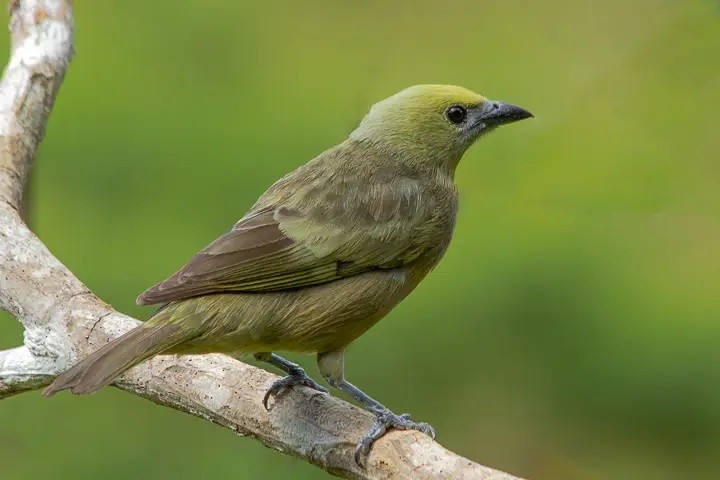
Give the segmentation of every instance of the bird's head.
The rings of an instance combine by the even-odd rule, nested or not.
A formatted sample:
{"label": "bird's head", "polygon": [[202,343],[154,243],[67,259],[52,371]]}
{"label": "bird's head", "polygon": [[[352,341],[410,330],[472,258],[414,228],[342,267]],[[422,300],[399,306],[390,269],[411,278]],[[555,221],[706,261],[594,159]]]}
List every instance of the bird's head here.
{"label": "bird's head", "polygon": [[532,117],[531,113],[520,107],[502,102],[490,100],[463,87],[447,85],[417,85],[406,89],[373,105],[356,130],[350,135],[351,139],[369,141],[402,155],[407,154],[416,161],[429,162],[440,162],[454,168],[462,155],[475,140],[499,126]]}

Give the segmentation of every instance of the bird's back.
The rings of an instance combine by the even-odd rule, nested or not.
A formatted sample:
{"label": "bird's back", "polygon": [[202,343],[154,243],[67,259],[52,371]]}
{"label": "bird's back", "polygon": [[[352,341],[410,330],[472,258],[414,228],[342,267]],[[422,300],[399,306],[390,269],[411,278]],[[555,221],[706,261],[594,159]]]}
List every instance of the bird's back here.
{"label": "bird's back", "polygon": [[423,162],[404,160],[401,155],[371,142],[348,140],[323,153],[278,181],[267,190],[253,207],[250,212],[279,207],[291,211],[302,211],[315,222],[329,226],[336,231],[342,230],[350,245],[366,243],[365,250],[376,249],[375,258],[393,255],[396,262],[405,264],[422,257],[429,263],[442,257],[452,237],[458,208],[458,194],[451,172],[442,165],[429,165]]}

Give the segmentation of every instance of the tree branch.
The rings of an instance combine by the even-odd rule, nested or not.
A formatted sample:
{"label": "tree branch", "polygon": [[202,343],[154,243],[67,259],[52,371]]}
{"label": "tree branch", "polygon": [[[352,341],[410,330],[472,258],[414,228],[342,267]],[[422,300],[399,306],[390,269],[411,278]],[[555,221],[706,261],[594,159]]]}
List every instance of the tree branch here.
{"label": "tree branch", "polygon": [[[16,317],[25,327],[24,346],[0,352],[0,398],[39,388],[47,384],[74,361],[137,325],[138,321],[115,311],[94,295],[65,267],[57,260],[23,222],[20,215],[23,191],[52,106],[73,52],[73,21],[70,0],[12,0],[11,5],[12,56],[0,84],[0,306]],[[195,415],[232,430],[241,435],[256,438],[267,446],[303,459],[339,476],[364,479],[398,478],[518,480],[511,476],[474,463],[445,449],[422,433],[392,431],[374,445],[365,470],[355,465],[353,458],[355,444],[373,423],[370,414],[336,398],[307,389],[295,389],[277,400],[269,412],[262,406],[261,397],[277,376],[221,355],[198,356],[160,356],[133,368],[115,383],[118,387],[162,405]]]}

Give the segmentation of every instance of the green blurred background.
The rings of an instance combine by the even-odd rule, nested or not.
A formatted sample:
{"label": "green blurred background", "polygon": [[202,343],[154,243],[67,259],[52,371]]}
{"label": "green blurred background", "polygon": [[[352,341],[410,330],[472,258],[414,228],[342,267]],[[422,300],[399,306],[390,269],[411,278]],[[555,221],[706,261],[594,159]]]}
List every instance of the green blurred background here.
{"label": "green blurred background", "polygon": [[[373,102],[416,83],[456,83],[531,109],[538,118],[503,129],[471,150],[460,165],[461,211],[453,245],[436,271],[397,309],[349,349],[347,376],[393,408],[435,425],[441,444],[474,460],[535,480],[717,478],[720,474],[720,294],[720,133],[720,4],[707,0],[519,1],[285,1],[241,2],[234,0],[76,1],[77,54],[64,84],[40,152],[32,188],[32,224],[41,238],[91,289],[120,310],[143,319],[152,311],[134,306],[135,295],[167,275],[233,224],[272,181],[345,137]],[[326,478],[322,471],[208,423],[109,388],[87,399],[63,394],[48,401],[35,392],[3,401],[0,407],[0,462],[2,479],[69,479]],[[21,343],[21,327],[6,314],[0,314],[2,348]],[[317,376],[312,357],[296,357]]]}

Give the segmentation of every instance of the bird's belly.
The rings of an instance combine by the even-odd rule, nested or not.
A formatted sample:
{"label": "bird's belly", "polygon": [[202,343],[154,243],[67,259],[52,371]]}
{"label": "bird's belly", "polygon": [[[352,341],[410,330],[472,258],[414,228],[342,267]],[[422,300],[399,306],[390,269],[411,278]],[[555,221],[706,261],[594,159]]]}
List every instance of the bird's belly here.
{"label": "bird's belly", "polygon": [[285,292],[249,294],[218,294],[179,301],[172,308],[201,323],[201,335],[194,340],[177,348],[178,353],[285,351],[316,352],[332,351],[347,345],[362,334],[383,317],[409,293],[417,283],[410,273],[402,268],[376,271],[309,288]]}

